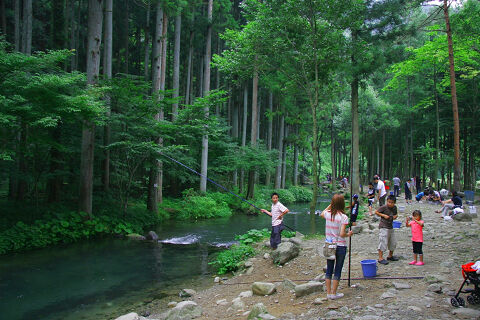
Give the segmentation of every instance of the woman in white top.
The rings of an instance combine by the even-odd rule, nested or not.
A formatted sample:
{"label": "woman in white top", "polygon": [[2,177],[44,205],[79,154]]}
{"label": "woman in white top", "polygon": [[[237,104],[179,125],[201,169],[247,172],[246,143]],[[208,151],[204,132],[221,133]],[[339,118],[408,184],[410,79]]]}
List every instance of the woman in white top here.
{"label": "woman in white top", "polygon": [[352,236],[353,232],[351,231],[346,232],[347,225],[349,224],[348,216],[344,214],[345,206],[344,196],[340,194],[335,194],[332,199],[330,205],[320,214],[326,221],[326,226],[325,233],[326,239],[337,243],[335,258],[335,260],[327,260],[327,270],[325,275],[325,279],[327,290],[327,299],[337,299],[343,297],[342,293],[337,294],[337,290],[347,250],[347,247],[345,238]]}

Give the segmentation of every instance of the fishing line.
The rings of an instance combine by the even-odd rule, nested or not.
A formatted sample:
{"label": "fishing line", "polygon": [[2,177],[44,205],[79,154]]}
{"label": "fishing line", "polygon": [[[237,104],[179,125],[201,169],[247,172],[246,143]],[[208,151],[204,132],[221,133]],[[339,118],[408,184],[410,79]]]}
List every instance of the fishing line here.
{"label": "fishing line", "polygon": [[[158,152],[162,155],[168,159],[178,164],[192,172],[204,178],[218,187],[229,193],[234,196],[258,210],[261,211],[261,209],[252,203],[240,196],[234,193],[225,187],[193,169],[184,164],[177,160],[161,152]],[[284,226],[293,231],[295,231],[295,230],[285,224],[283,224]],[[267,215],[269,214],[264,213]]]}
{"label": "fishing line", "polygon": [[[350,280],[403,280],[420,280],[425,278],[422,276],[408,276],[406,277],[378,277],[366,278],[364,277],[350,278]],[[237,282],[235,283],[218,283],[221,285],[239,285],[248,284],[252,284],[255,282]],[[295,280],[290,280],[293,282],[309,282],[313,280],[311,279],[299,279]],[[267,281],[273,283],[283,282],[285,280],[270,280],[272,281]],[[348,280],[348,278],[343,278],[339,280]],[[320,279],[323,280],[325,279]]]}

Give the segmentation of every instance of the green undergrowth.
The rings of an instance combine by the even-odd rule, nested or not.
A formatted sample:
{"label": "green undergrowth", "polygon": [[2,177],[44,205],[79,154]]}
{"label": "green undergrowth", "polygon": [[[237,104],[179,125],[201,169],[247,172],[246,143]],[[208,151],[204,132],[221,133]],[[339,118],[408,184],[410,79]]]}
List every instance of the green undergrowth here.
{"label": "green undergrowth", "polygon": [[[261,230],[253,229],[244,234],[235,236],[235,238],[239,243],[232,246],[228,249],[219,253],[214,261],[213,261],[208,264],[214,265],[217,269],[217,274],[224,274],[236,271],[243,267],[245,259],[246,260],[258,253],[257,252],[253,245],[270,237],[270,231],[266,228]],[[281,236],[288,238],[294,237],[296,233],[292,231],[283,231]]]}
{"label": "green undergrowth", "polygon": [[72,243],[82,239],[86,239],[114,235],[126,235],[132,233],[143,233],[144,228],[160,223],[161,219],[158,215],[154,215],[147,211],[143,204],[138,204],[130,207],[125,214],[114,211],[109,211],[99,210],[97,214],[89,215],[83,212],[69,211],[57,212],[53,211],[42,213],[41,217],[33,221],[21,220],[0,231],[0,254],[23,251],[31,249],[41,248],[62,243]]}
{"label": "green undergrowth", "polygon": [[[251,213],[259,213],[259,211],[249,204],[269,210],[271,206],[271,194],[274,192],[278,193],[280,201],[284,204],[289,204],[297,202],[307,202],[311,200],[313,194],[312,190],[306,187],[298,186],[293,186],[286,189],[281,189],[277,190],[263,186],[256,186],[254,199],[247,199],[248,203],[229,193],[223,192],[208,192],[204,194],[192,189],[185,190],[182,194],[182,198],[165,198],[163,202],[160,206],[160,214],[164,216],[179,220],[190,220],[206,219],[220,217],[227,217],[236,212]],[[245,199],[246,195],[242,194],[237,190],[232,191]]]}

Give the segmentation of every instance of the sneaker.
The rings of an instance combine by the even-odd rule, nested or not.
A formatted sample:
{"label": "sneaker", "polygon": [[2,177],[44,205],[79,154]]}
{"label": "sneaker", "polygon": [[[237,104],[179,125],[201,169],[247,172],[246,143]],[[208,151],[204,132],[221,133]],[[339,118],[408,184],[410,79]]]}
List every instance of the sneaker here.
{"label": "sneaker", "polygon": [[419,266],[423,266],[424,264],[425,263],[420,261],[415,264],[415,265]]}
{"label": "sneaker", "polygon": [[378,263],[385,265],[386,265],[390,263],[386,260],[384,259],[382,260],[378,260]]}
{"label": "sneaker", "polygon": [[345,295],[342,293],[336,293],[338,294],[333,294],[327,295],[327,298],[331,300],[339,299],[343,297]]}
{"label": "sneaker", "polygon": [[387,257],[387,260],[392,261],[397,261],[400,259],[394,256],[391,257]]}
{"label": "sneaker", "polygon": [[410,262],[409,265],[416,265],[417,262],[418,261],[414,260]]}

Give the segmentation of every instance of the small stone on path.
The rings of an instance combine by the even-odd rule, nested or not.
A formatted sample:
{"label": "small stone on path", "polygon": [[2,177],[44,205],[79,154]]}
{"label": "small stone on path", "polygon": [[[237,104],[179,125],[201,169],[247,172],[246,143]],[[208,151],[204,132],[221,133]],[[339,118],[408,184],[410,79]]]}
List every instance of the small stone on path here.
{"label": "small stone on path", "polygon": [[411,289],[411,285],[407,283],[401,282],[393,282],[394,287],[398,290],[399,289]]}

